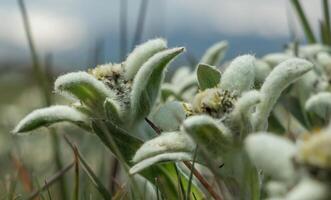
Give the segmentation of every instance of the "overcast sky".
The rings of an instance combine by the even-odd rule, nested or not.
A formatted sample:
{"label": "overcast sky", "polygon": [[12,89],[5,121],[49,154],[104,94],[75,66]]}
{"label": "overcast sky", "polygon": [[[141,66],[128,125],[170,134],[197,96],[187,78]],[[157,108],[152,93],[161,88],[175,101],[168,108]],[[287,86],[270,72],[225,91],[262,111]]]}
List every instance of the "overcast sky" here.
{"label": "overcast sky", "polygon": [[[287,14],[293,22],[292,26],[297,31],[301,33],[289,4],[289,0],[149,0],[143,35],[143,40],[152,37],[161,36],[169,39],[170,45],[184,45],[198,57],[206,47],[219,40],[226,39],[234,45],[229,54],[233,55],[249,51],[248,53],[263,53],[268,50],[272,51],[280,49],[289,38]],[[92,50],[96,40],[101,39],[105,42],[106,54],[105,61],[118,60],[119,18],[119,0],[25,0],[30,18],[34,37],[40,54],[44,54],[50,52],[54,54],[58,62],[79,65],[88,62],[87,53]],[[0,60],[7,59],[25,58],[28,54],[27,45],[17,1],[11,0],[0,0],[0,12],[1,26],[0,33]],[[312,24],[317,27],[317,19],[321,17],[321,10],[320,1],[314,0],[301,0]],[[133,34],[141,0],[128,0],[128,27],[130,40]]]}

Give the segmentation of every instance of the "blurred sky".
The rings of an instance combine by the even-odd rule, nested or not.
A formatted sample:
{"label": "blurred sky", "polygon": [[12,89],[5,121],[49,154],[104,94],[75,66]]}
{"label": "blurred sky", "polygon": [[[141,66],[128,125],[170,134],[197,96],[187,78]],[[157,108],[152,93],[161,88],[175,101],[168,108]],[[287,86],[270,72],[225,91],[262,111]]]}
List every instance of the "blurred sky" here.
{"label": "blurred sky", "polygon": [[[265,53],[281,50],[284,44],[289,41],[289,30],[288,15],[291,21],[290,26],[301,35],[302,34],[288,0],[149,0],[147,9],[146,20],[143,30],[143,40],[160,36],[167,38],[170,46],[185,46],[192,55],[199,58],[206,48],[217,41],[227,39],[230,43],[228,58],[245,53],[253,53],[259,56]],[[104,54],[100,57],[99,62],[119,62],[119,10],[120,0],[25,0],[30,18],[34,38],[39,54],[43,57],[48,53],[52,53],[55,63],[65,68],[83,68],[93,63],[93,54],[97,41],[104,43]],[[0,68],[3,63],[29,61],[29,52],[17,1],[13,0],[0,0],[0,17],[1,21],[0,36]],[[141,0],[128,0],[128,30],[130,47],[135,30],[139,7]],[[303,6],[313,26],[317,27],[318,18],[321,18],[321,6],[319,0],[302,0]]]}

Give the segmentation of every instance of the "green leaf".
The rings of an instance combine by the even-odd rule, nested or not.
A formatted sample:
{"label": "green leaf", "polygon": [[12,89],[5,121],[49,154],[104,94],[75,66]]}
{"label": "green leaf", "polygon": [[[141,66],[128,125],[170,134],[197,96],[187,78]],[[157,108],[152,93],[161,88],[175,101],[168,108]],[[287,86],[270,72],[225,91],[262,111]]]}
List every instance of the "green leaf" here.
{"label": "green leaf", "polygon": [[271,68],[273,68],[282,62],[287,60],[291,58],[293,58],[293,56],[285,53],[269,53],[262,57],[262,61],[266,62]]}
{"label": "green leaf", "polygon": [[124,159],[125,162],[129,165],[131,164],[131,160],[134,155],[136,151],[143,143],[141,140],[131,135],[125,130],[120,127],[109,121],[94,121],[96,120],[92,121],[92,126],[93,130],[98,136],[105,145],[115,154],[118,159]]}
{"label": "green leaf", "polygon": [[180,132],[166,132],[155,138],[144,143],[137,151],[132,160],[135,164],[130,170],[130,174],[136,173],[156,163],[164,161],[171,161],[188,160],[192,160],[192,153],[195,147],[195,145],[191,139],[185,134]]}
{"label": "green leaf", "polygon": [[137,173],[157,163],[161,162],[178,161],[187,160],[191,160],[192,158],[192,153],[182,152],[173,152],[169,153],[163,153],[152,157],[146,158],[143,160],[142,160],[130,168],[130,173],[133,174]]}
{"label": "green leaf", "polygon": [[61,76],[56,79],[55,84],[55,92],[61,94],[66,97],[72,98],[80,101],[93,108],[97,107],[102,107],[104,100],[108,97],[113,97],[114,99],[115,95],[105,84],[86,72],[72,72],[74,73],[69,73]]}
{"label": "green leaf", "polygon": [[208,116],[200,115],[202,116],[196,116],[190,117],[184,121],[183,126],[185,132],[192,137],[192,138],[199,146],[199,148],[202,148],[214,158],[219,158],[227,152],[232,149],[232,141],[231,136],[226,128],[221,126],[212,118]]}
{"label": "green leaf", "polygon": [[274,109],[273,112],[274,115],[280,124],[286,131],[298,136],[308,132],[308,131],[300,122],[296,117],[292,115],[292,113],[285,109],[282,105],[278,104],[277,104]]}
{"label": "green leaf", "polygon": [[121,111],[120,105],[116,101],[109,98],[107,98],[104,103],[104,109],[108,120],[109,120],[116,124],[121,124],[122,122],[120,111]]}
{"label": "green leaf", "polygon": [[174,48],[172,49],[165,50],[156,54],[149,59],[140,69],[134,79],[132,87],[131,98],[131,119],[137,121],[144,118],[148,115],[158,96],[161,84],[164,78],[164,71],[170,61],[174,59],[177,55],[184,51],[184,48]]}
{"label": "green leaf", "polygon": [[177,100],[182,100],[182,99],[177,93],[176,87],[167,83],[163,83],[165,84],[162,84],[161,89],[161,98],[163,102],[166,102],[169,98],[173,98]]}
{"label": "green leaf", "polygon": [[305,107],[307,111],[313,112],[319,116],[320,117],[324,119],[328,122],[331,116],[331,93],[329,92],[321,92],[319,93],[314,95],[309,98],[306,102]]}
{"label": "green leaf", "polygon": [[258,86],[259,89],[261,85],[262,85],[265,80],[265,79],[271,71],[272,70],[270,66],[265,62],[261,60],[257,60],[256,63],[255,80],[255,85]]}
{"label": "green leaf", "polygon": [[303,59],[293,58],[281,63],[274,68],[268,76],[265,81],[260,90],[262,97],[261,102],[257,106],[256,111],[253,116],[254,120],[254,128],[259,131],[266,130],[267,126],[268,126],[267,121],[271,111],[281,94],[283,90],[287,88],[290,84],[296,81],[304,74],[313,68],[313,64]]}
{"label": "green leaf", "polygon": [[228,47],[228,42],[226,41],[222,41],[213,45],[208,49],[207,50],[204,55],[203,55],[201,60],[200,63],[203,63],[214,66],[218,66],[222,59],[223,59],[225,54]]}
{"label": "green leaf", "polygon": [[[124,165],[132,166],[133,164],[132,159],[135,153],[143,143],[140,139],[128,134],[126,131],[112,123],[108,122],[96,121],[92,121],[92,126],[94,131],[100,139]],[[152,183],[154,183],[155,178],[158,177],[162,179],[167,187],[166,189],[170,196],[176,198],[176,186],[174,181],[176,180],[176,174],[171,172],[169,164],[163,164],[161,165],[155,165],[150,167],[149,170],[142,171],[141,174],[145,178]]]}
{"label": "green leaf", "polygon": [[265,174],[270,176],[274,179],[284,181],[288,183],[293,183],[295,180],[296,172],[292,163],[292,159],[296,151],[295,145],[285,138],[268,133],[258,133],[256,134],[249,135],[245,141],[245,148],[252,162],[260,169],[262,169]]}
{"label": "green leaf", "polygon": [[298,184],[288,192],[288,193],[285,197],[285,199],[298,200],[312,200],[310,199],[326,200],[331,198],[331,194],[330,189],[328,184],[317,179],[310,177],[306,177],[302,178]]}
{"label": "green leaf", "polygon": [[244,55],[242,56],[236,57],[226,69],[222,75],[220,87],[225,90],[237,92],[235,93],[240,94],[244,91],[246,91],[252,89],[254,85],[255,77],[255,57],[251,55]]}
{"label": "green leaf", "polygon": [[221,73],[216,68],[206,64],[200,64],[198,65],[197,74],[197,79],[201,90],[204,90],[208,88],[212,88],[217,87],[217,86],[220,82],[221,77]]}
{"label": "green leaf", "polygon": [[150,40],[140,45],[139,45],[130,53],[125,62],[125,75],[124,75],[127,80],[133,79],[139,70],[147,60],[157,53],[167,48],[167,43],[164,39],[158,38],[156,39]]}
{"label": "green leaf", "polygon": [[161,106],[152,116],[152,121],[160,128],[164,131],[174,131],[179,130],[179,127],[186,117],[186,114],[183,107],[182,103],[181,103],[177,101],[171,101],[173,102],[168,102]]}
{"label": "green leaf", "polygon": [[230,116],[231,124],[231,128],[235,130],[240,132],[240,137],[242,138],[252,131],[252,126],[253,128],[252,121],[252,108],[261,101],[261,93],[255,90],[251,90],[242,94],[242,95],[235,103],[234,109],[231,113]]}
{"label": "green leaf", "polygon": [[70,122],[77,125],[82,128],[89,130],[89,120],[88,116],[77,110],[71,107],[67,106],[63,106],[57,105],[58,106],[53,106],[46,108],[38,109],[32,112],[20,121],[13,131],[13,133],[18,133],[30,131],[44,126],[48,126],[59,122]]}

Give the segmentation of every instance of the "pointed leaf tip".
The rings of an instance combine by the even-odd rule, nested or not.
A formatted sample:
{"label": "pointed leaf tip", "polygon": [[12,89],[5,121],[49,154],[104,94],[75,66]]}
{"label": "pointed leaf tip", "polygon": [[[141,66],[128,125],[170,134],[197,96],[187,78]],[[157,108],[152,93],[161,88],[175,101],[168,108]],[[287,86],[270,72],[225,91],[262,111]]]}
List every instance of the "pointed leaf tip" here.
{"label": "pointed leaf tip", "polygon": [[221,75],[220,71],[219,71],[214,67],[206,64],[202,64],[202,63],[198,65],[197,73],[197,77],[200,89],[202,90],[215,87],[220,83]]}
{"label": "pointed leaf tip", "polygon": [[218,66],[222,59],[223,59],[226,52],[228,48],[228,42],[226,41],[222,41],[213,45],[209,48],[207,49],[205,53],[202,57],[200,63],[204,63],[215,66]]}
{"label": "pointed leaf tip", "polygon": [[73,123],[83,128],[84,128],[88,129],[89,125],[89,121],[88,116],[82,113],[75,109],[68,106],[64,106],[56,105],[58,106],[53,106],[46,108],[38,109],[32,112],[22,119],[17,125],[12,132],[14,134],[31,131],[35,129],[39,128],[43,126],[48,126],[55,123],[60,122],[65,122],[65,121]]}
{"label": "pointed leaf tip", "polygon": [[133,81],[131,96],[131,116],[133,120],[139,120],[147,116],[155,102],[159,92],[161,84],[164,78],[164,71],[169,63],[178,55],[186,49],[182,47],[177,48],[169,49],[160,52],[151,57],[139,70]]}
{"label": "pointed leaf tip", "polygon": [[304,74],[313,68],[313,64],[306,60],[297,58],[293,58],[285,61],[276,66],[270,73],[267,77],[260,90],[262,97],[261,102],[257,106],[256,112],[254,114],[254,123],[255,129],[261,131],[266,130],[267,126],[267,120],[269,116],[272,109],[277,101],[283,90],[287,88],[290,84],[296,81]]}
{"label": "pointed leaf tip", "polygon": [[255,57],[251,55],[242,55],[244,56],[240,56],[236,57],[226,69],[223,74],[221,80],[220,86],[221,88],[229,91],[233,91],[239,94],[245,91],[252,89],[254,85],[255,77]]}
{"label": "pointed leaf tip", "polygon": [[150,40],[142,44],[137,46],[127,58],[125,62],[125,78],[128,80],[133,79],[136,74],[145,62],[155,54],[167,48],[167,43],[164,39],[158,38],[156,39]]}
{"label": "pointed leaf tip", "polygon": [[56,79],[54,87],[56,92],[72,99],[79,100],[90,106],[101,105],[104,101],[106,97],[114,97],[115,95],[105,84],[86,72],[73,72],[61,76]]}

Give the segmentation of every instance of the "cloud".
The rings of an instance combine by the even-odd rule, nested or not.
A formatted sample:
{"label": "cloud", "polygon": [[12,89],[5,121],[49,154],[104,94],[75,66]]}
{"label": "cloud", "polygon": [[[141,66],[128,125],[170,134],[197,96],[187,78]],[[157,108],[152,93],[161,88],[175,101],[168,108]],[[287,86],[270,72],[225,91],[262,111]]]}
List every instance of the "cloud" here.
{"label": "cloud", "polygon": [[[35,9],[33,10],[28,10],[31,27],[32,35],[35,40],[38,47],[39,48],[44,51],[52,51],[60,49],[65,50],[74,48],[81,43],[82,43],[86,36],[86,29],[83,23],[75,18],[70,16],[56,15],[57,14]],[[2,20],[0,36],[0,41],[4,42],[8,45],[10,44],[17,47],[27,46],[27,40],[23,26],[22,18],[17,9],[4,7],[0,9],[0,18],[4,20]]]}
{"label": "cloud", "polygon": [[[226,34],[239,35],[249,35],[247,34],[257,35],[265,37],[284,37],[288,36],[289,30],[288,26],[287,13],[295,21],[295,27],[298,24],[296,15],[293,15],[294,11],[290,6],[290,0],[206,0],[202,1],[188,0],[168,0],[168,7],[169,11],[168,20],[169,26],[173,26],[171,31],[175,31],[184,27],[188,27],[192,30],[198,31],[198,33],[206,31],[215,31]],[[320,18],[320,9],[319,2],[308,0],[302,1],[305,10],[308,15],[310,20],[314,22],[312,26],[317,27],[317,19]]]}

